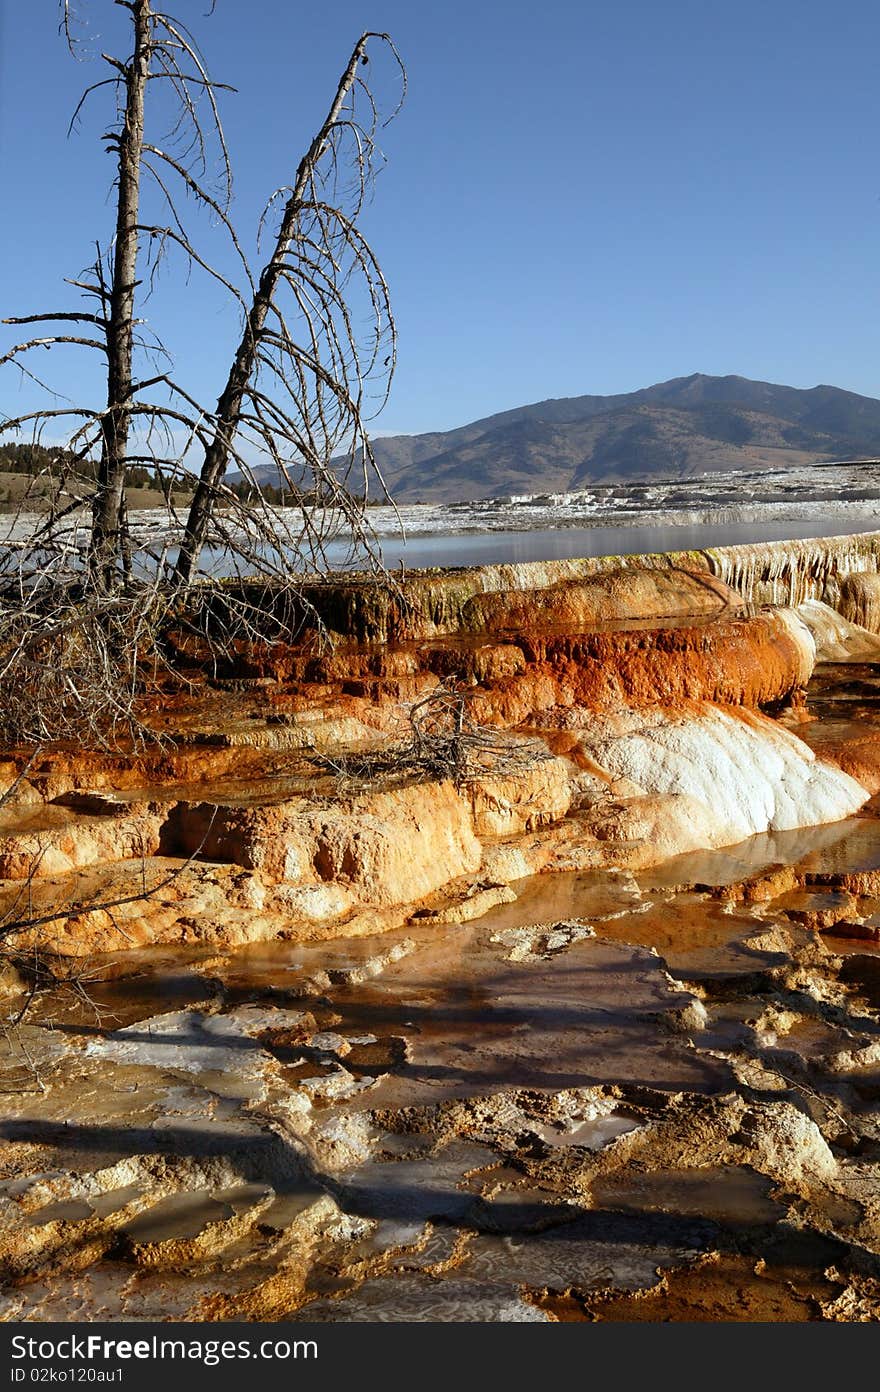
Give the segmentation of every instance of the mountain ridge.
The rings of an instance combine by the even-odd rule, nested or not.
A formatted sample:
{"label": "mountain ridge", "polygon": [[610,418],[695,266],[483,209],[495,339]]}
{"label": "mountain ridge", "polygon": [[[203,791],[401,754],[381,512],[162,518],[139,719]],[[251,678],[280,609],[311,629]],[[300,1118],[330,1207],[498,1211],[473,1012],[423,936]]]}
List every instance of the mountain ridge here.
{"label": "mountain ridge", "polygon": [[[516,494],[567,492],[607,484],[679,480],[714,472],[770,469],[880,456],[880,401],[826,384],[800,389],[734,375],[718,376],[696,373],[620,394],[554,398],[510,408],[445,431],[378,437],[372,442],[376,460],[395,502],[463,502]],[[273,466],[253,470],[259,481],[276,482]]]}
{"label": "mountain ridge", "polygon": [[394,498],[402,502],[470,500],[513,493],[570,491],[599,484],[685,478],[701,473],[740,469],[769,468],[880,454],[880,401],[825,384],[803,389],[730,375],[719,377],[696,373],[621,394],[554,398],[506,410],[447,431],[375,439],[375,454]]}

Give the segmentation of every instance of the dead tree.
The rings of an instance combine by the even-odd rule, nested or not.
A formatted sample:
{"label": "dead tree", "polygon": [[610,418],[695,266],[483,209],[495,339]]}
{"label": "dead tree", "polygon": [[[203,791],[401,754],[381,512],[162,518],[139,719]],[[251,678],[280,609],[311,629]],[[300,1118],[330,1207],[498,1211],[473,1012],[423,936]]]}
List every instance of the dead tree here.
{"label": "dead tree", "polygon": [[[263,270],[247,316],[244,331],[216,409],[211,438],[189,513],[175,573],[178,583],[188,584],[208,532],[215,503],[243,417],[257,430],[282,475],[286,471],[278,442],[283,441],[312,466],[313,475],[332,485],[333,474],[311,435],[308,402],[307,373],[315,378],[317,419],[322,420],[326,394],[354,431],[367,459],[372,458],[362,419],[360,399],[352,393],[343,346],[335,326],[334,309],[346,318],[344,300],[329,271],[329,254],[339,246],[353,254],[368,275],[378,322],[377,347],[381,343],[383,319],[393,335],[393,317],[382,271],[349,215],[320,199],[319,166],[340,127],[340,115],[358,80],[359,67],[368,63],[368,40],[387,36],[366,33],[357,42],[325,120],[300,164],[285,205],[272,256]],[[279,285],[289,285],[311,332],[305,349],[299,346],[288,329],[278,301]],[[298,413],[292,417],[260,390],[255,379],[260,365],[275,371]],[[330,344],[336,373],[321,366],[320,338]],[[359,208],[365,191],[364,164],[358,158]],[[348,323],[348,344],[356,361],[356,345]]]}
{"label": "dead tree", "polygon": [[[277,217],[270,256],[254,271],[230,216],[231,174],[215,83],[188,28],[150,0],[114,0],[126,13],[131,46],[126,56],[102,55],[111,72],[87,88],[73,116],[95,92],[114,94],[117,114],[105,138],[116,165],[115,233],[87,270],[70,282],[85,297],[86,305],[8,318],[6,324],[41,326],[37,335],[10,346],[0,359],[49,391],[29,366],[38,350],[99,352],[105,364],[107,390],[101,403],[48,404],[0,422],[0,437],[65,437],[52,463],[49,505],[40,516],[27,511],[0,530],[0,671],[12,682],[21,633],[30,633],[30,660],[40,662],[40,631],[68,632],[84,614],[115,627],[112,641],[98,643],[103,665],[125,658],[133,615],[178,612],[195,581],[204,582],[203,554],[220,559],[225,578],[239,573],[293,586],[302,572],[324,568],[328,538],[342,531],[369,562],[377,560],[363,503],[371,483],[385,493],[369,441],[368,420],[386,401],[397,347],[387,282],[357,223],[381,158],[376,141],[383,118],[370,80],[370,51],[387,52],[404,89],[403,69],[388,35],[365,32],[354,46],[327,113],[292,178],[269,199],[255,239]],[[143,299],[161,263],[171,251],[212,280],[239,307],[242,328],[224,385],[213,405],[199,400],[178,375],[164,346],[143,319]],[[138,465],[154,471],[166,494],[165,521],[145,532],[127,515],[127,473]],[[185,205],[208,214],[227,236],[240,272],[235,280],[211,264],[185,214]],[[273,508],[261,494],[258,465],[268,463],[294,506]],[[69,0],[62,0],[63,27],[72,50],[77,47]],[[249,487],[246,500],[226,475],[232,467]],[[218,160],[222,173],[217,187],[207,173]],[[156,131],[156,112],[169,126],[164,136]],[[190,499],[185,517],[178,506],[181,492]],[[77,639],[78,651],[87,656],[92,642]]]}
{"label": "dead tree", "polygon": [[106,319],[107,379],[107,409],[101,421],[101,457],[92,512],[92,530],[89,560],[92,576],[102,589],[112,589],[124,526],[125,476],[131,419],[133,328],[139,237],[139,210],[146,93],[152,58],[152,18],[150,0],[131,0],[134,45],[131,59],[121,72],[126,100],[120,130],[106,137],[118,149],[118,192],[112,280]]}

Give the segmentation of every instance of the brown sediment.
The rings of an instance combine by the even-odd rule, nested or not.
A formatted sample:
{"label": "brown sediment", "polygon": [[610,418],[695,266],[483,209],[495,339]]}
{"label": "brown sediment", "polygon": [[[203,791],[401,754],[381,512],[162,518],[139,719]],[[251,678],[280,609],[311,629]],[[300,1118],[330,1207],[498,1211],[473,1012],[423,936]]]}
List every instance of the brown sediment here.
{"label": "brown sediment", "polygon": [[[773,1268],[747,1258],[718,1255],[692,1269],[665,1274],[656,1286],[641,1292],[569,1298],[557,1318],[621,1322],[808,1322],[822,1319],[822,1302],[829,1303],[840,1291],[839,1285],[806,1268]],[[556,1312],[553,1296],[542,1299],[542,1306]]]}
{"label": "brown sediment", "polygon": [[[789,914],[793,892],[778,871],[783,838],[628,875],[604,872],[539,878],[521,886],[518,897],[454,932],[430,920],[371,939],[256,946],[238,954],[132,955],[154,989],[92,962],[94,1008],[46,999],[39,1004],[24,1042],[45,1090],[8,1093],[0,1126],[5,1143],[0,1199],[0,1253],[7,1285],[4,1318],[348,1319],[865,1320],[880,1311],[880,1209],[876,1202],[877,959],[830,951]],[[858,823],[847,823],[805,852],[815,866],[859,860]],[[758,883],[749,859],[765,862],[764,894],[713,899],[712,883]],[[21,1088],[25,1058],[6,1062]],[[52,1016],[66,1026],[61,1036],[41,1027]]]}

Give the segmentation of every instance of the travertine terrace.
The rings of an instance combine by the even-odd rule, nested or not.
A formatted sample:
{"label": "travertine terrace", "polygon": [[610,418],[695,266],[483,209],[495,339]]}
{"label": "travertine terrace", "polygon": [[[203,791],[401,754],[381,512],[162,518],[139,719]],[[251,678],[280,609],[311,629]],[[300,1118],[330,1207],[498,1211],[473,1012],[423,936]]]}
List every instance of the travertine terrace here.
{"label": "travertine terrace", "polygon": [[[240,643],[223,668],[208,667],[199,640],[175,636],[180,679],[144,697],[142,717],[158,738],[135,751],[41,750],[0,812],[0,893],[6,924],[8,1014],[14,1018],[37,978],[56,978],[7,1041],[0,1249],[8,1318],[394,1319],[877,1318],[880,1275],[876,1093],[880,843],[872,800],[880,785],[880,738],[872,704],[880,651],[880,537],[872,536],[661,557],[414,575],[387,591],[351,578],[316,587],[300,611],[279,611],[264,643]],[[416,758],[412,720],[440,690],[461,725],[471,736],[445,765]],[[6,752],[5,785],[21,774],[27,751]]]}
{"label": "travertine terrace", "polygon": [[[486,590],[487,575],[419,576],[390,595],[372,583],[348,581],[309,597],[335,640],[332,644],[300,613],[263,644],[241,643],[222,669],[206,678],[198,641],[179,637],[181,671],[196,684],[145,697],[144,717],[162,741],[128,757],[58,749],[38,756],[2,816],[0,867],[9,903],[25,880],[37,905],[69,901],[82,908],[39,932],[60,952],[78,954],[152,943],[232,945],[264,939],[305,940],[338,932],[354,935],[404,923],[416,912],[468,917],[528,874],[555,868],[639,868],[684,851],[731,844],[750,835],[836,821],[858,810],[870,789],[813,751],[770,714],[799,708],[816,659],[816,603],[758,608],[727,582],[672,557],[666,567],[629,565],[576,576],[569,565],[520,567],[519,588]],[[440,686],[461,692],[470,720],[498,735],[461,778],[419,775],[392,754],[407,739],[407,712]],[[849,653],[860,630],[838,616]],[[131,898],[110,915],[87,905]],[[134,890],[172,878],[145,901]],[[842,581],[851,598],[853,580],[877,583],[873,573]],[[22,766],[8,760],[10,783]],[[338,631],[342,615],[356,636]],[[739,556],[726,569],[740,576]]]}

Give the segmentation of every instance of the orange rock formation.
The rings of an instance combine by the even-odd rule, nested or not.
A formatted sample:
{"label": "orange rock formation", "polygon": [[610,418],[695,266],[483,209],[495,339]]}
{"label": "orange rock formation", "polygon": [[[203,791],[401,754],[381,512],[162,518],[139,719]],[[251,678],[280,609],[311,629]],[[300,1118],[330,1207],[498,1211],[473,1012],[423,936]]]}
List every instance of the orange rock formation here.
{"label": "orange rock formation", "polygon": [[[120,949],[131,943],[213,941],[230,944],[279,935],[293,938],[372,931],[420,914],[466,919],[511,891],[509,885],[541,869],[647,865],[687,849],[725,845],[756,832],[844,818],[864,803],[873,784],[856,752],[837,754],[846,773],[759,712],[800,705],[816,654],[814,636],[791,608],[750,611],[742,597],[717,577],[679,565],[556,578],[548,587],[475,592],[462,580],[457,611],[447,603],[434,634],[390,643],[342,641],[329,653],[317,652],[311,639],[243,644],[218,677],[203,671],[198,685],[146,695],[143,714],[164,742],[126,756],[67,749],[45,751],[0,815],[0,903],[12,917],[22,881],[49,924],[21,932],[67,954]],[[440,681],[463,692],[468,719],[498,737],[484,740],[467,768],[430,774],[407,763],[408,704],[435,690]],[[190,642],[179,645],[191,676],[198,667],[199,649]],[[11,751],[4,771],[10,783],[21,763]],[[378,602],[365,590],[362,609]]]}

